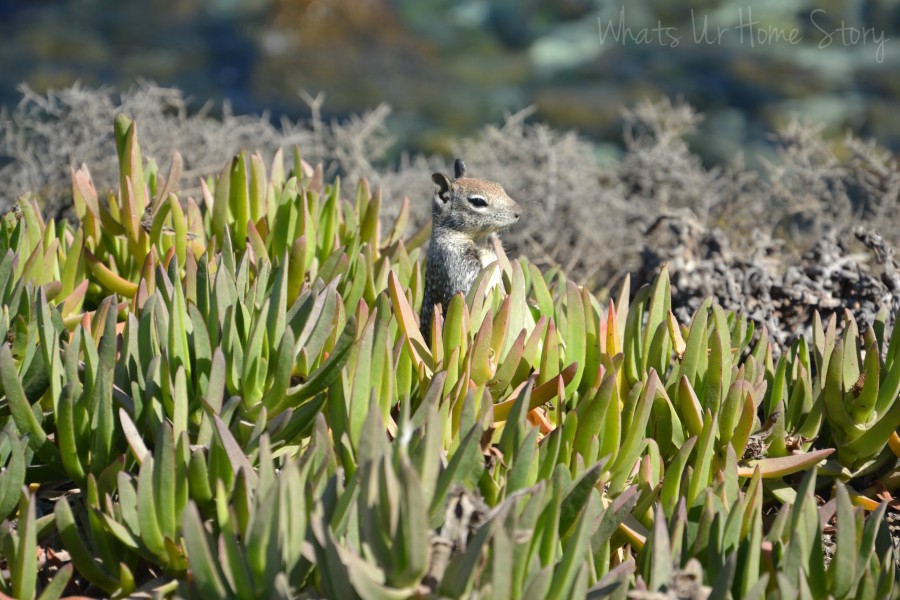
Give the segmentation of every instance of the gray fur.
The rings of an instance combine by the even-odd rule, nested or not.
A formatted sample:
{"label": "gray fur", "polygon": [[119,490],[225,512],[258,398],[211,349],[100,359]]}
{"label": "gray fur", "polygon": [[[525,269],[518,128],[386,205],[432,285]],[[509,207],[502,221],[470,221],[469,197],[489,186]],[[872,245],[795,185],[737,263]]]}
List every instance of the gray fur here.
{"label": "gray fur", "polygon": [[456,178],[452,180],[442,173],[436,173],[431,177],[436,187],[433,200],[432,217],[433,226],[431,241],[427,256],[424,299],[420,314],[420,328],[426,339],[430,339],[434,305],[440,305],[445,311],[451,298],[458,293],[467,294],[481,269],[497,257],[492,246],[499,234],[517,221],[521,214],[521,207],[509,197],[499,184],[484,180],[466,177],[467,169],[462,160],[456,159],[454,170]]}

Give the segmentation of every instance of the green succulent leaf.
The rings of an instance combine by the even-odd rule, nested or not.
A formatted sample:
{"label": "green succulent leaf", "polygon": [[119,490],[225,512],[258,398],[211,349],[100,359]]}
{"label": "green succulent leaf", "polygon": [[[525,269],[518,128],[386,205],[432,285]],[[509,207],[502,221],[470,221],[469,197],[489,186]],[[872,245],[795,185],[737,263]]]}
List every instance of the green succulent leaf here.
{"label": "green succulent leaf", "polygon": [[26,476],[25,443],[20,439],[13,423],[8,423],[0,434],[0,486],[0,519],[5,519],[13,512],[20,500],[21,490],[25,484]]}

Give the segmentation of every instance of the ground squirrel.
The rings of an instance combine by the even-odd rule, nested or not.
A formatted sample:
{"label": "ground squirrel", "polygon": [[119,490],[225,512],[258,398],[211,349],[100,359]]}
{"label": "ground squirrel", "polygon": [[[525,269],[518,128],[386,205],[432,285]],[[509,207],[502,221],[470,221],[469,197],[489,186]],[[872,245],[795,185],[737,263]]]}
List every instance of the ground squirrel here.
{"label": "ground squirrel", "polygon": [[434,305],[440,304],[445,311],[452,296],[460,292],[467,294],[480,270],[497,259],[493,246],[498,234],[515,223],[521,215],[521,207],[495,182],[467,177],[466,165],[458,158],[455,163],[455,178],[451,179],[442,173],[433,174],[432,179],[436,187],[433,200],[431,241],[427,256],[424,299],[420,315],[420,328],[427,341],[430,337]]}

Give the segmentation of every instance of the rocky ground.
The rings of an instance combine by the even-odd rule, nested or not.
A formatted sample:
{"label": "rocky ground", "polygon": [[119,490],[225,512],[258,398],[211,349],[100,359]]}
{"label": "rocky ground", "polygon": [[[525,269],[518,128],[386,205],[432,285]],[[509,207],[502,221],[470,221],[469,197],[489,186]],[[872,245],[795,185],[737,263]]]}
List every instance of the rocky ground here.
{"label": "rocky ground", "polygon": [[847,308],[863,328],[871,324],[882,307],[890,312],[890,324],[894,321],[900,308],[900,273],[893,249],[875,230],[857,227],[851,232],[831,229],[797,260],[786,261],[779,243],[760,234],[756,236],[756,247],[749,253],[734,252],[722,230],[709,230],[683,214],[659,218],[647,231],[647,242],[642,252],[643,264],[637,276],[639,282],[649,282],[663,263],[668,263],[671,277],[673,310],[682,322],[688,321],[705,297],[712,297],[725,308],[745,312],[758,326],[765,325],[777,354],[787,348],[800,336],[810,337],[814,311],[818,311],[824,321]]}

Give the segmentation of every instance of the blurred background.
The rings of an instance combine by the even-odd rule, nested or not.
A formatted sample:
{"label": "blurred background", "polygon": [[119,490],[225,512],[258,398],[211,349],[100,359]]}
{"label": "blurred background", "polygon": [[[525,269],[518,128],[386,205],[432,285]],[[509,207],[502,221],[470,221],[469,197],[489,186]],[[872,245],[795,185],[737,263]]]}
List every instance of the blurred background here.
{"label": "blurred background", "polygon": [[23,97],[16,87],[23,82],[39,93],[80,82],[87,87],[109,85],[125,90],[141,78],[184,90],[197,109],[207,100],[230,102],[235,113],[268,113],[270,119],[310,117],[309,99],[324,91],[321,116],[340,119],[387,102],[393,109],[387,120],[393,139],[392,152],[449,153],[454,139],[531,105],[537,109],[531,118],[559,129],[574,129],[593,140],[600,159],[614,159],[621,151],[622,109],[644,98],[670,97],[683,99],[706,115],[690,144],[706,165],[728,162],[741,150],[750,163],[769,152],[767,134],[797,115],[822,126],[825,137],[841,137],[849,129],[895,151],[900,147],[900,119],[896,118],[900,88],[900,0],[695,0],[687,3],[668,0],[193,0],[0,0],[0,105],[15,106]]}

